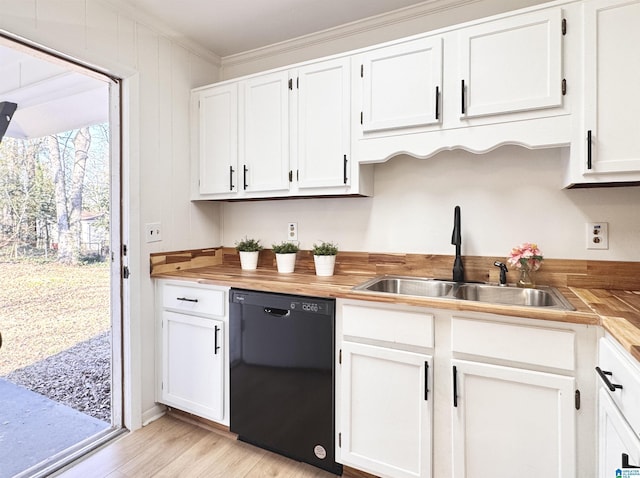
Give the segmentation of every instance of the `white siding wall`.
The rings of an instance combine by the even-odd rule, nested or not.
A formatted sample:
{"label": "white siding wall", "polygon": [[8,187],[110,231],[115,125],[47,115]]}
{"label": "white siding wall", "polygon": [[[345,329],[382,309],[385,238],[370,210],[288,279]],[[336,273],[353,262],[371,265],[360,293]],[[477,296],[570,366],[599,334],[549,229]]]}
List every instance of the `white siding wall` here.
{"label": "white siding wall", "polygon": [[[124,170],[129,184],[128,228],[130,233],[130,255],[131,339],[125,346],[130,348],[132,363],[132,394],[129,398],[128,425],[135,428],[154,413],[154,333],[152,284],[149,278],[149,252],[216,246],[220,244],[219,207],[214,204],[194,205],[189,200],[189,97],[191,88],[217,81],[219,74],[216,58],[192,45],[177,44],[159,26],[143,23],[99,0],[0,0],[0,29],[82,61],[100,67],[125,80],[125,152]],[[164,241],[147,245],[143,241],[142,224],[162,221]]]}

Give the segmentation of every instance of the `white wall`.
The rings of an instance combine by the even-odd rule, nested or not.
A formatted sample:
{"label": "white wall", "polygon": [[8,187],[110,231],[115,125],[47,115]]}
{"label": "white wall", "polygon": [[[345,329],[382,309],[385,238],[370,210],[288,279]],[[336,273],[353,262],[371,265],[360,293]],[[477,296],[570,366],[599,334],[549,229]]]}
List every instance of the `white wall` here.
{"label": "white wall", "polygon": [[[562,166],[561,149],[531,150],[516,146],[504,146],[482,156],[462,151],[446,151],[424,161],[403,155],[375,167],[375,195],[371,198],[322,199],[228,203],[223,206],[223,244],[230,246],[246,235],[258,237],[267,246],[285,239],[287,222],[297,222],[302,249],[309,249],[314,242],[321,240],[338,241],[341,250],[435,254],[455,254],[451,239],[454,205],[461,205],[463,241],[462,253],[468,255],[506,256],[512,247],[522,242],[537,242],[547,258],[640,261],[640,216],[637,212],[640,205],[640,187],[561,190]],[[586,223],[600,221],[609,223],[609,250],[586,250]]]}
{"label": "white wall", "polygon": [[[124,169],[129,202],[125,205],[126,229],[129,236],[129,263],[132,274],[129,280],[130,313],[124,328],[128,334],[125,347],[131,355],[131,370],[127,371],[133,381],[129,401],[131,409],[126,410],[127,425],[136,428],[154,409],[154,332],[152,283],[149,277],[149,252],[207,247],[220,243],[219,206],[214,204],[192,204],[189,200],[189,97],[191,88],[217,81],[219,74],[216,57],[193,46],[171,40],[162,27],[134,19],[129,12],[119,10],[99,0],[1,0],[0,5],[0,29],[106,70],[116,76],[125,78],[124,133],[125,158]],[[142,242],[142,223],[162,221],[164,241],[150,245]]]}

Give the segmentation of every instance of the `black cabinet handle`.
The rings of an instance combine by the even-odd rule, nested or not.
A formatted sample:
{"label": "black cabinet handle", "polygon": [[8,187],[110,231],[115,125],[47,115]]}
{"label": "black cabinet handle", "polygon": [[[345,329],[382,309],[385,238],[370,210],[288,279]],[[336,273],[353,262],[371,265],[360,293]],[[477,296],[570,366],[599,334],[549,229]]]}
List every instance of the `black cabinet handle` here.
{"label": "black cabinet handle", "polygon": [[232,166],[229,166],[229,181],[230,191],[233,191],[234,186],[233,183],[233,173],[235,172]]}
{"label": "black cabinet handle", "polygon": [[220,347],[218,344],[218,333],[220,330],[220,328],[216,325],[214,328],[214,354],[217,355],[220,348]]}
{"label": "black cabinet handle", "polygon": [[461,112],[464,116],[466,113],[466,109],[465,80],[463,80],[465,79],[461,80]]}
{"label": "black cabinet handle", "polygon": [[613,392],[617,389],[623,389],[623,386],[619,384],[614,384],[610,381],[608,377],[612,376],[612,372],[607,371],[603,371],[600,367],[596,367],[595,369],[598,374],[605,384],[609,390]]}
{"label": "black cabinet handle", "polygon": [[440,95],[439,86],[436,86],[435,95],[435,119],[438,120],[439,120],[439,101]]}
{"label": "black cabinet handle", "polygon": [[424,379],[425,383],[424,392],[424,400],[427,401],[428,399],[428,377],[429,365],[428,361],[424,361],[424,374],[425,372]]}
{"label": "black cabinet handle", "polygon": [[624,453],[622,453],[622,464],[621,468],[624,469],[639,469],[640,467],[640,466],[632,465],[629,464],[629,458],[628,454]]}
{"label": "black cabinet handle", "polygon": [[458,402],[457,398],[458,400],[457,394],[458,396],[457,383],[457,367],[453,365],[453,406],[457,408]]}
{"label": "black cabinet handle", "polygon": [[592,169],[592,130],[588,130],[587,133],[587,169],[590,170]]}
{"label": "black cabinet handle", "polygon": [[196,303],[198,302],[198,299],[194,299],[183,297],[178,297],[177,300],[180,301]]}
{"label": "black cabinet handle", "polygon": [[343,179],[345,186],[347,183],[347,165],[348,163],[347,156],[345,153],[343,161]]}
{"label": "black cabinet handle", "polygon": [[247,175],[248,169],[246,165],[243,165],[243,186],[244,190],[246,190],[248,186],[247,183]]}

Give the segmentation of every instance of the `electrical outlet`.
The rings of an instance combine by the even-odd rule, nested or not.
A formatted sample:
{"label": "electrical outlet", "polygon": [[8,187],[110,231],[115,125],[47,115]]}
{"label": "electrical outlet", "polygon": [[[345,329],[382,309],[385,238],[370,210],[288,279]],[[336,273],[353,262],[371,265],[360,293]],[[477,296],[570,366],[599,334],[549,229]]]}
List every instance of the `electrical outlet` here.
{"label": "electrical outlet", "polygon": [[290,241],[298,241],[298,226],[296,222],[289,222],[287,226],[287,240]]}
{"label": "electrical outlet", "polygon": [[155,223],[149,223],[145,224],[145,238],[147,243],[162,241],[161,227],[161,223],[157,222]]}
{"label": "electrical outlet", "polygon": [[608,223],[604,222],[595,222],[593,223],[587,223],[587,232],[586,236],[587,240],[587,249],[608,249]]}

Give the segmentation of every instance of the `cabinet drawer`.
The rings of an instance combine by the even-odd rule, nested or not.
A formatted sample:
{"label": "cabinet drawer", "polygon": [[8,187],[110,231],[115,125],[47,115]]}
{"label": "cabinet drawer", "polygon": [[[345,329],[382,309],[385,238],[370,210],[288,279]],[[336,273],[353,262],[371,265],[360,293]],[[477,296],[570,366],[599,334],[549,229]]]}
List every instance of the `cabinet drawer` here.
{"label": "cabinet drawer", "polygon": [[430,348],[434,347],[434,316],[419,310],[412,310],[363,306],[346,304],[342,307],[343,321],[343,335]]}
{"label": "cabinet drawer", "polygon": [[171,309],[199,314],[218,316],[225,316],[227,298],[224,290],[199,287],[192,287],[184,285],[166,284],[162,287],[162,293],[163,307]]}
{"label": "cabinet drawer", "polygon": [[496,359],[513,361],[568,370],[575,370],[575,333],[571,331],[528,326],[454,317],[452,321],[452,351]]}
{"label": "cabinet drawer", "polygon": [[611,384],[623,386],[612,391],[606,386],[603,380],[600,381],[602,385],[619,408],[621,412],[626,418],[635,433],[640,435],[640,408],[638,404],[640,397],[640,367],[634,359],[609,338],[601,338],[599,344],[599,357],[598,361],[600,369],[608,374],[606,376]]}

